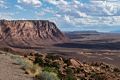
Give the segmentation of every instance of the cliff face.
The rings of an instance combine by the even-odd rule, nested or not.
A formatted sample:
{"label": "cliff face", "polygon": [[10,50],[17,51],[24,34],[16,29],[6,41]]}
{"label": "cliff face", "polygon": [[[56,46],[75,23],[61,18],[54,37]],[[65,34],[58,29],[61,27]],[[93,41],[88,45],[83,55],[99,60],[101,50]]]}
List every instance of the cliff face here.
{"label": "cliff face", "polygon": [[4,42],[9,45],[14,46],[22,46],[20,45],[29,46],[34,46],[44,44],[50,44],[57,43],[66,42],[68,40],[66,36],[59,30],[53,22],[46,21],[40,20],[15,20],[9,21],[5,20],[1,20],[0,23],[0,39],[3,43]]}

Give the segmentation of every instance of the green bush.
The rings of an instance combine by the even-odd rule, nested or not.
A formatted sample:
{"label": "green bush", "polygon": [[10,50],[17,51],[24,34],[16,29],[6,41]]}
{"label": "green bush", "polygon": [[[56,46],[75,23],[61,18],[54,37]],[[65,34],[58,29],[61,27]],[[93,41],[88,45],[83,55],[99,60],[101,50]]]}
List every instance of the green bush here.
{"label": "green bush", "polygon": [[84,72],[84,69],[82,68],[76,68],[76,73]]}
{"label": "green bush", "polygon": [[85,77],[80,77],[79,80],[86,80]]}
{"label": "green bush", "polygon": [[33,77],[37,76],[42,73],[42,68],[40,66],[36,65],[32,64],[34,65],[30,65],[32,66],[30,67],[25,68],[26,73]]}
{"label": "green bush", "polygon": [[93,72],[93,74],[92,72],[90,77],[95,80],[106,80],[106,79],[105,75],[103,75]]}
{"label": "green bush", "polygon": [[64,80],[78,80],[72,75],[67,75]]}
{"label": "green bush", "polygon": [[120,69],[116,68],[114,68],[114,72],[120,72]]}
{"label": "green bush", "polygon": [[99,67],[100,65],[100,64],[96,62],[93,62],[92,61],[91,66],[94,66]]}
{"label": "green bush", "polygon": [[67,74],[74,74],[74,70],[71,68],[67,68],[66,71]]}
{"label": "green bush", "polygon": [[44,66],[51,67],[52,67],[52,61],[49,59],[45,59],[45,61]]}
{"label": "green bush", "polygon": [[53,72],[57,74],[58,74],[58,70],[56,68],[48,67],[44,67],[43,71],[49,72]]}
{"label": "green bush", "polygon": [[23,70],[25,67],[30,67],[32,65],[27,63],[29,62],[25,61],[27,60],[17,55],[10,55],[10,56],[13,60],[14,58],[16,62],[14,63],[21,66]]}
{"label": "green bush", "polygon": [[53,60],[59,60],[60,56],[48,54],[46,57],[47,58]]}
{"label": "green bush", "polygon": [[37,64],[33,64],[33,62],[28,59],[20,57],[21,56],[11,56],[12,58],[16,60],[15,64],[20,65],[23,70],[25,70],[26,73],[33,77],[37,76],[38,75],[42,72],[42,68],[38,65]]}
{"label": "green bush", "polygon": [[60,80],[57,75],[56,73],[50,72],[46,72],[46,71],[42,73],[38,78],[38,80]]}
{"label": "green bush", "polygon": [[0,50],[2,50],[8,52],[12,52],[13,50],[11,48],[5,47],[4,48],[0,48]]}
{"label": "green bush", "polygon": [[64,63],[68,64],[67,65],[67,66],[71,65],[70,61],[68,59],[64,59]]}
{"label": "green bush", "polygon": [[60,68],[60,64],[58,62],[54,62],[53,61],[52,66],[58,69]]}
{"label": "green bush", "polygon": [[35,64],[39,64],[40,66],[44,66],[44,60],[40,57],[36,57],[34,62]]}

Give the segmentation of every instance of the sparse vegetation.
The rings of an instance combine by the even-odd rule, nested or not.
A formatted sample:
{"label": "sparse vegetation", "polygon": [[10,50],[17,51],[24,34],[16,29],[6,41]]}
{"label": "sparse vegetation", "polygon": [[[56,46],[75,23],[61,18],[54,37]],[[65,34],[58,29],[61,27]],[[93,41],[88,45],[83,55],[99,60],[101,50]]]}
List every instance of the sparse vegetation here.
{"label": "sparse vegetation", "polygon": [[54,67],[45,67],[44,66],[43,71],[49,72],[53,72],[57,74],[58,74],[58,70]]}
{"label": "sparse vegetation", "polygon": [[57,75],[56,73],[50,72],[45,72],[47,71],[43,72],[42,75],[41,73],[39,77],[37,77],[37,80],[60,80]]}
{"label": "sparse vegetation", "polygon": [[44,60],[40,57],[38,57],[36,56],[34,63],[37,64],[41,65],[39,66],[44,66]]}
{"label": "sparse vegetation", "polygon": [[115,71],[113,72],[119,72],[120,74],[120,69],[116,68],[112,69]]}
{"label": "sparse vegetation", "polygon": [[95,72],[92,72],[90,76],[92,79],[99,80],[106,80],[106,77],[103,75],[99,74]]}
{"label": "sparse vegetation", "polygon": [[[64,59],[63,57],[57,56],[57,59],[56,57],[51,55],[46,55],[48,56],[43,57],[43,55],[29,55],[25,57],[17,55],[9,54],[8,54],[11,58],[16,60],[16,63],[14,64],[21,65],[21,70],[22,68],[25,72],[26,73],[35,78],[35,80],[109,80],[109,78],[114,80],[116,79],[120,79],[120,70],[117,68],[113,68],[108,65],[109,64],[101,63],[93,63],[89,64],[85,63],[84,64],[80,63],[78,63],[82,65],[80,66],[78,66],[77,60],[73,59],[72,60],[68,59]],[[73,61],[74,66],[71,61]],[[76,63],[75,65],[74,63]]]}
{"label": "sparse vegetation", "polygon": [[26,73],[34,77],[40,75],[42,72],[42,70],[40,66],[36,65],[32,65],[32,66],[25,69]]}
{"label": "sparse vegetation", "polygon": [[65,80],[78,80],[74,77],[76,76],[71,75],[67,75],[65,78]]}
{"label": "sparse vegetation", "polygon": [[28,59],[21,57],[16,55],[15,57],[15,55],[11,55],[12,58],[16,60],[16,63],[14,64],[21,65],[21,68],[26,71],[24,72],[32,76],[33,77],[37,76],[38,75],[42,72],[42,70],[40,66],[36,64],[32,64],[34,63]]}
{"label": "sparse vegetation", "polygon": [[67,74],[69,75],[74,74],[74,70],[71,68],[67,68],[66,71]]}

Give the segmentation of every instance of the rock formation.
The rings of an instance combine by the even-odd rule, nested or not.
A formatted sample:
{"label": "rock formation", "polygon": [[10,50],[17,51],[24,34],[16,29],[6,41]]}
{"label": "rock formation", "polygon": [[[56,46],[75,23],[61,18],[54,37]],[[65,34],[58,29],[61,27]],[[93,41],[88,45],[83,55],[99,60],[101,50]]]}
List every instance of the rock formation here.
{"label": "rock formation", "polygon": [[3,42],[8,45],[13,46],[38,46],[42,44],[43,45],[45,45],[57,43],[66,42],[68,39],[56,26],[53,22],[50,22],[46,20],[0,20],[0,40],[3,44]]}

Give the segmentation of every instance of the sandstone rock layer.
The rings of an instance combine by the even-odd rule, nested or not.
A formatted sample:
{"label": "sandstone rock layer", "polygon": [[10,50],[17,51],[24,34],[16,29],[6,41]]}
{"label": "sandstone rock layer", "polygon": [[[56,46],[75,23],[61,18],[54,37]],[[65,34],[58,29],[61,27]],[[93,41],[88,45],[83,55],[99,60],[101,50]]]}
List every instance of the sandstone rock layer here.
{"label": "sandstone rock layer", "polygon": [[11,46],[17,47],[18,46],[38,46],[42,44],[43,45],[53,44],[58,43],[62,43],[67,41],[69,39],[56,27],[55,23],[47,21],[48,20],[0,20],[0,40],[3,44],[3,42],[8,45]]}

